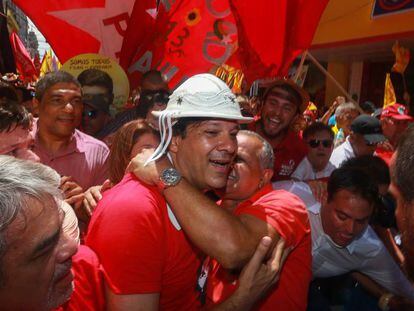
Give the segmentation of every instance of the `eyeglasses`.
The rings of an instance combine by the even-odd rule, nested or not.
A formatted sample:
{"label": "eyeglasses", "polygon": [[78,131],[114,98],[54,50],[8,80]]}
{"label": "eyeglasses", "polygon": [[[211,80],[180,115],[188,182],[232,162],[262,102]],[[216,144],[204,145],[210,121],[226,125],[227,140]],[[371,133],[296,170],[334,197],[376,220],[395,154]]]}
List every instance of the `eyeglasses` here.
{"label": "eyeglasses", "polygon": [[332,146],[333,142],[333,141],[328,139],[324,140],[319,140],[313,139],[309,141],[308,144],[311,148],[318,148],[321,143],[324,148],[330,148]]}
{"label": "eyeglasses", "polygon": [[99,112],[98,110],[87,110],[89,111],[84,111],[83,114],[83,118],[89,117],[87,118],[91,119],[95,119],[98,116]]}

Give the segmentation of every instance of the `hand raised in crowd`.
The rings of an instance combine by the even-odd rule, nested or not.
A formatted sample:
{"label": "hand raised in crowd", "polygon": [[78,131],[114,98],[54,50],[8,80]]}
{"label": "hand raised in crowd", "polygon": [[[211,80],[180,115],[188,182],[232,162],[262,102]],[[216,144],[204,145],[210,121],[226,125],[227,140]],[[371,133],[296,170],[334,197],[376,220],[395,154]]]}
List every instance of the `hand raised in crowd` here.
{"label": "hand raised in crowd", "polygon": [[159,181],[161,172],[165,169],[172,166],[171,162],[170,162],[166,156],[154,162],[149,163],[145,165],[146,160],[153,154],[154,150],[152,149],[144,149],[141,153],[137,154],[131,161],[126,170],[128,172],[132,172],[136,176],[142,181],[147,184],[152,185],[156,185]]}
{"label": "hand raised in crowd", "polygon": [[84,193],[83,206],[84,211],[88,217],[92,217],[91,216],[96,207],[98,203],[102,198],[102,193],[112,187],[112,185],[109,179],[108,179],[101,185],[93,186],[91,187]]}
{"label": "hand raised in crowd", "polygon": [[267,292],[279,279],[283,265],[291,250],[291,248],[285,248],[285,241],[281,238],[275,246],[269,259],[265,261],[266,257],[269,253],[270,248],[272,244],[272,239],[266,235],[260,241],[253,256],[243,269],[240,275],[238,288],[232,296],[221,304],[214,307],[213,310],[250,310],[256,302],[260,300]]}
{"label": "hand raised in crowd", "polygon": [[317,201],[321,203],[321,204],[326,203],[327,199],[327,183],[323,181],[313,180],[312,181],[308,181],[307,183],[311,190],[313,195]]}

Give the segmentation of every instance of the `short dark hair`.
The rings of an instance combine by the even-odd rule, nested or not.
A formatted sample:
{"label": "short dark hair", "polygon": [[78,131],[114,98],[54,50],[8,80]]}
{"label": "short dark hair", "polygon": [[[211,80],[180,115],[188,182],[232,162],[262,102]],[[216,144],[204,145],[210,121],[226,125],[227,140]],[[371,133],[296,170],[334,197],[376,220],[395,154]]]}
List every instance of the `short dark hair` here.
{"label": "short dark hair", "polygon": [[305,139],[309,138],[308,137],[320,132],[325,132],[329,133],[330,136],[333,140],[334,138],[334,133],[331,128],[331,127],[321,122],[314,122],[303,131],[303,138]]}
{"label": "short dark hair", "polygon": [[41,101],[44,95],[49,88],[58,83],[70,83],[75,85],[81,88],[81,86],[78,80],[73,76],[70,73],[60,70],[59,71],[47,73],[45,76],[38,81],[36,87],[35,98],[39,101]]}
{"label": "short dark hair", "polygon": [[341,190],[346,190],[362,198],[367,201],[371,205],[375,205],[378,201],[379,197],[377,184],[371,176],[369,175],[362,169],[354,167],[341,167],[334,170],[329,178],[327,190],[328,192],[328,202],[332,200],[337,192]]}
{"label": "short dark hair", "polygon": [[268,90],[266,90],[263,99],[263,103],[264,103],[269,95],[276,93],[274,89],[279,89],[283,90],[287,92],[287,95],[285,99],[290,101],[294,103],[297,107],[297,113],[299,113],[303,103],[303,99],[301,95],[294,87],[287,83],[282,83],[284,84],[273,85],[275,86],[270,86]]}
{"label": "short dark hair", "polygon": [[414,199],[414,193],[413,189],[414,183],[414,152],[413,154],[414,146],[414,127],[412,123],[406,130],[406,131],[400,140],[399,144],[397,148],[397,155],[393,172],[393,180],[395,184],[400,192],[404,201],[411,203]]}
{"label": "short dark hair", "polygon": [[98,69],[92,68],[83,71],[79,74],[78,78],[77,78],[81,85],[82,86],[99,86],[104,88],[107,90],[108,94],[113,94],[113,81],[109,74],[104,71]]}
{"label": "short dark hair", "polygon": [[2,98],[0,101],[0,132],[6,131],[8,132],[18,126],[22,126],[25,129],[29,129],[31,122],[30,115],[26,109],[21,105],[16,102],[6,98]]}
{"label": "short dark hair", "polygon": [[0,99],[4,98],[18,102],[18,95],[14,87],[6,83],[4,83],[0,81]]}
{"label": "short dark hair", "polygon": [[165,78],[164,77],[160,71],[153,69],[146,72],[142,75],[141,81],[141,85],[142,85],[144,81],[155,84],[161,84],[166,82]]}
{"label": "short dark hair", "polygon": [[351,158],[343,162],[341,165],[342,168],[353,168],[351,167],[358,168],[364,170],[367,174],[371,176],[378,185],[386,184],[390,184],[390,177],[389,168],[385,161],[377,156],[369,155],[364,155],[357,157]]}

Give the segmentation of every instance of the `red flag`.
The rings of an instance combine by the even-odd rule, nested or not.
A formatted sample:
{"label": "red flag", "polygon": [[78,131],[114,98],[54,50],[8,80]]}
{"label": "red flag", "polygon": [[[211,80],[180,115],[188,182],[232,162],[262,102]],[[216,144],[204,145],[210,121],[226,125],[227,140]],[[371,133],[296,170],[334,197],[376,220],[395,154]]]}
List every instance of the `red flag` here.
{"label": "red flag", "polygon": [[131,85],[136,86],[142,73],[152,68],[156,68],[162,71],[167,78],[172,88],[187,77],[198,73],[211,71],[225,62],[237,48],[237,29],[229,7],[228,0],[207,1],[203,0],[184,0],[177,1],[169,7],[161,6],[157,16],[152,39],[143,46],[141,45],[128,69]]}
{"label": "red flag", "polygon": [[39,76],[41,66],[40,57],[38,53],[36,53],[33,61],[36,71],[36,75]]}
{"label": "red flag", "polygon": [[20,74],[23,79],[27,81],[32,81],[36,79],[36,69],[31,58],[29,54],[16,32],[12,32],[10,36],[10,40],[12,47],[13,52],[16,63],[17,70]]}
{"label": "red flag", "polygon": [[99,53],[116,59],[121,49],[123,38],[135,0],[61,0],[57,1],[53,0],[37,0],[35,5],[33,1],[21,0],[15,0],[15,2],[35,24],[43,34],[51,45],[59,59],[62,63],[74,56],[84,53]]}
{"label": "red flag", "polygon": [[127,69],[128,65],[132,62],[133,58],[137,52],[139,52],[141,48],[145,46],[146,42],[154,35],[154,28],[157,15],[157,8],[154,0],[140,0],[135,2],[124,38],[121,50],[119,61],[120,65],[125,69]]}
{"label": "red flag", "polygon": [[239,38],[239,50],[229,62],[231,66],[236,59],[241,64],[243,71],[249,83],[259,78],[281,76],[285,75],[292,61],[302,52],[310,46],[315,31],[321,16],[329,0],[288,0],[268,1],[264,0],[248,1],[229,0],[231,8],[237,22]]}

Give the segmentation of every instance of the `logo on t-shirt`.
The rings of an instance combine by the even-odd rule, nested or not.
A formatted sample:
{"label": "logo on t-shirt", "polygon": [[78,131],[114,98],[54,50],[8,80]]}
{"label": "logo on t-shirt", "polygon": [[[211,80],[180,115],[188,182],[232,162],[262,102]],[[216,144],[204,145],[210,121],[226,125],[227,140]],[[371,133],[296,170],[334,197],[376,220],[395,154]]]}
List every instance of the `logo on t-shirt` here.
{"label": "logo on t-shirt", "polygon": [[281,176],[290,176],[292,174],[295,167],[295,162],[292,158],[287,164],[281,164],[281,168],[278,174]]}

